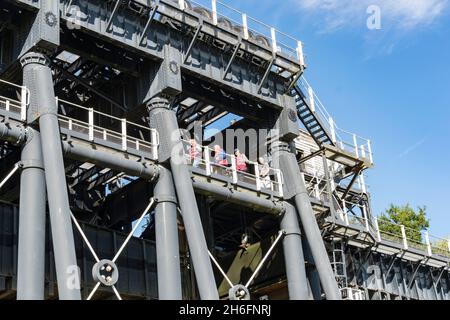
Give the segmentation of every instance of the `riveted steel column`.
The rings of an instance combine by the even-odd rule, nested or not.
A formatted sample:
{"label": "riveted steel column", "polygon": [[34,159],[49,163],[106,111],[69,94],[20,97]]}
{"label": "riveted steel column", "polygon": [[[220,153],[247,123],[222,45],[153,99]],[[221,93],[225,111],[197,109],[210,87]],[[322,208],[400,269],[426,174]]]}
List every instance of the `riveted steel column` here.
{"label": "riveted steel column", "polygon": [[289,296],[290,300],[307,300],[309,296],[305,267],[305,263],[303,253],[300,227],[299,226],[298,219],[295,207],[289,203],[284,203],[286,210],[281,220],[280,226],[285,232],[285,236],[283,240],[284,257],[285,261]]}
{"label": "riveted steel column", "polygon": [[185,227],[198,287],[201,299],[206,300],[218,300],[218,293],[212,267],[197,205],[190,173],[184,158],[183,146],[175,113],[169,109],[169,100],[161,95],[160,97],[152,98],[147,104],[149,110],[151,127],[158,130],[160,138],[159,159],[160,162],[169,162],[178,199]]}
{"label": "riveted steel column", "polygon": [[45,233],[46,201],[45,176],[43,165],[40,136],[39,132],[29,127],[28,130],[28,139],[22,150],[21,159],[22,170],[21,175],[20,189],[18,257],[17,300],[44,300],[45,278]]}
{"label": "riveted steel column", "polygon": [[156,241],[157,263],[158,289],[158,294],[159,300],[182,300],[181,275],[180,266],[179,247],[177,217],[177,206],[176,197],[171,171],[161,165],[159,179],[154,188],[154,196],[157,203],[155,210],[155,225]]}
{"label": "riveted steel column", "polygon": [[41,141],[50,215],[53,244],[58,285],[58,292],[60,300],[81,300],[79,278],[79,273],[77,265],[67,189],[61,142],[53,84],[52,75],[48,60],[44,55],[37,53],[29,53],[21,58],[24,76],[24,83],[31,92],[29,111],[29,121],[38,120],[41,136]]}

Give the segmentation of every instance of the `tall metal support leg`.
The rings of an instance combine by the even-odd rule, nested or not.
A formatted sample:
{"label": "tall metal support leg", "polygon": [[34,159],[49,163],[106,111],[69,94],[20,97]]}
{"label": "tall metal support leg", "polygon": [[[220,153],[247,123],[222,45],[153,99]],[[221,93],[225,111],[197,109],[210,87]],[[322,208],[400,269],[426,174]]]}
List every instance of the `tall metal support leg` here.
{"label": "tall metal support leg", "polygon": [[51,71],[48,60],[44,55],[37,53],[28,53],[21,60],[24,76],[24,84],[31,90],[30,109],[37,120],[38,118],[41,135],[41,142],[44,164],[49,207],[58,286],[58,292],[60,300],[81,300],[78,269],[77,264],[71,220],[65,173],[55,98]]}
{"label": "tall metal support leg", "polygon": [[155,200],[157,204],[155,211],[155,225],[156,241],[157,263],[158,287],[158,294],[159,300],[182,300],[181,278],[177,219],[177,207],[175,190],[173,184],[172,175],[169,170],[161,165],[159,179],[155,186],[154,192]]}
{"label": "tall metal support leg", "polygon": [[303,236],[302,240],[303,250],[305,259],[308,263],[307,265],[306,272],[310,287],[311,291],[312,298],[315,300],[321,300],[321,296],[322,294],[321,290],[320,279],[316,268],[315,267],[314,260],[312,256],[310,248],[307,240]]}
{"label": "tall metal support leg", "polygon": [[21,173],[20,192],[19,232],[18,251],[18,264],[17,297],[18,300],[44,300],[45,278],[45,232],[46,200],[45,177],[43,165],[41,146],[41,141],[39,132],[29,127],[28,130],[28,140],[22,150],[21,160],[23,168]]}
{"label": "tall metal support leg", "polygon": [[218,300],[218,293],[212,267],[197,205],[190,172],[183,157],[183,147],[175,113],[169,109],[169,100],[163,97],[157,97],[151,99],[147,104],[150,116],[150,126],[157,129],[160,136],[161,146],[159,152],[160,162],[165,161],[170,159],[170,165],[177,195],[180,205],[185,228],[200,295],[203,300]]}
{"label": "tall metal support leg", "polygon": [[296,211],[294,206],[289,203],[285,202],[286,210],[280,224],[281,228],[285,231],[285,236],[283,240],[283,245],[287,279],[290,300],[307,300],[309,296],[308,291],[304,257],[303,254],[301,234]]}
{"label": "tall metal support leg", "polygon": [[309,197],[305,188],[305,192],[295,196],[295,202],[298,209],[298,213],[304,229],[305,234],[308,239],[311,251],[320,279],[324,291],[328,300],[340,300],[341,298],[328,255],[324,243],[313,212],[311,206]]}
{"label": "tall metal support leg", "polygon": [[328,300],[340,300],[341,298],[339,290],[323,240],[310,202],[310,198],[308,194],[298,165],[294,154],[290,152],[289,145],[284,142],[279,141],[272,144],[272,151],[275,161],[278,161],[281,170],[282,170],[286,185],[289,189],[287,194],[292,196],[295,202],[304,232],[310,246],[317,270],[319,274],[322,286]]}

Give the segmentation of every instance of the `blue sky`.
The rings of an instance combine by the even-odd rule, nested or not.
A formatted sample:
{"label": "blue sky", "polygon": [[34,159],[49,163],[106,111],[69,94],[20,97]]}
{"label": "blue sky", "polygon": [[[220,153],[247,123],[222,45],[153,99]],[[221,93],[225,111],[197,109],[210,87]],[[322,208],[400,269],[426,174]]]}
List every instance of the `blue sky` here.
{"label": "blue sky", "polygon": [[[450,194],[450,107],[450,0],[244,0],[222,0],[222,1],[299,39],[304,42],[308,68],[305,75],[340,127],[372,140],[376,167],[368,172],[374,212],[378,214],[388,207],[390,203],[402,204],[410,203],[413,207],[426,205],[431,223],[430,232],[437,236],[450,235],[450,210],[446,204]],[[368,16],[366,9],[371,4],[377,4],[381,11],[381,30],[369,30],[366,23]]]}

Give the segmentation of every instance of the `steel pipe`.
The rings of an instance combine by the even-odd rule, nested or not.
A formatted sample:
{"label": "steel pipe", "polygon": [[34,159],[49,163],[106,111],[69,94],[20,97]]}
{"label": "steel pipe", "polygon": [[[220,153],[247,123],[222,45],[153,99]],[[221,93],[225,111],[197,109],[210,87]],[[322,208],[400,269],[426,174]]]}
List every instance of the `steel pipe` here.
{"label": "steel pipe", "polygon": [[228,188],[212,183],[197,181],[194,178],[193,185],[196,192],[207,196],[211,196],[219,200],[227,201],[228,202],[238,204],[263,213],[276,214],[282,213],[285,209],[282,203],[274,201],[253,195],[249,193],[241,192],[234,192]]}
{"label": "steel pipe", "polygon": [[135,160],[125,157],[124,153],[106,149],[101,149],[97,147],[93,147],[89,144],[77,141],[63,141],[62,145],[65,156],[71,159],[91,163],[114,170],[122,172],[128,175],[142,178],[151,181],[158,178],[159,170],[158,166],[151,163],[142,162],[137,159]]}
{"label": "steel pipe", "polygon": [[27,135],[27,131],[24,126],[20,124],[16,124],[1,122],[0,125],[0,140],[7,141],[13,143],[17,145],[21,145],[26,142]]}
{"label": "steel pipe", "polygon": [[295,207],[286,201],[284,204],[286,210],[280,222],[280,227],[284,230],[285,234],[283,241],[284,256],[289,295],[289,300],[308,300],[309,296],[303,251],[302,245],[301,232]]}
{"label": "steel pipe", "polygon": [[32,122],[38,119],[41,137],[41,142],[50,216],[57,279],[59,300],[80,300],[80,276],[77,264],[67,188],[58,119],[53,85],[52,72],[49,66],[49,61],[43,54],[31,52],[20,58],[23,70],[24,85],[30,89],[30,113],[34,118],[26,117]]}
{"label": "steel pipe", "polygon": [[282,171],[285,178],[286,194],[286,198],[292,198],[295,204],[305,236],[308,241],[320,279],[324,291],[328,300],[340,300],[341,296],[334,274],[329,257],[324,244],[322,237],[311,203],[306,187],[294,154],[290,152],[289,144],[279,141],[272,144],[272,150],[275,161],[279,166]]}
{"label": "steel pipe", "polygon": [[45,278],[45,254],[46,208],[46,199],[45,176],[43,165],[41,146],[41,140],[39,132],[30,127],[28,130],[28,138],[27,142],[23,147],[21,157],[22,168],[20,184],[20,201],[19,210],[18,257],[17,300],[44,300]]}
{"label": "steel pipe", "polygon": [[154,196],[157,203],[155,210],[155,229],[157,262],[158,290],[158,300],[182,300],[181,273],[180,266],[179,245],[177,219],[177,201],[171,173],[167,168],[161,166],[159,179],[154,188]]}
{"label": "steel pipe", "polygon": [[202,300],[218,300],[219,298],[211,262],[208,254],[208,250],[192,183],[191,174],[184,160],[183,146],[181,140],[180,131],[174,111],[169,110],[169,100],[162,96],[151,99],[147,104],[149,110],[150,120],[150,127],[158,130],[162,142],[159,155],[161,162],[169,162],[177,195],[181,210],[186,233],[195,273],[200,296]]}

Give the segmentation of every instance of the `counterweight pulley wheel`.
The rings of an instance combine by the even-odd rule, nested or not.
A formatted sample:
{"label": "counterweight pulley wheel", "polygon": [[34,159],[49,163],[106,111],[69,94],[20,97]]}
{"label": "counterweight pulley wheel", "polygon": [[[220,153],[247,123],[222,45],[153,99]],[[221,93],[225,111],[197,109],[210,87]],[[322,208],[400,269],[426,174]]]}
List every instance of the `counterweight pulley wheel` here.
{"label": "counterweight pulley wheel", "polygon": [[99,282],[106,286],[112,286],[116,284],[118,280],[119,274],[118,268],[115,263],[107,259],[103,259],[98,262],[94,265],[92,270],[92,274],[94,281]]}
{"label": "counterweight pulley wheel", "polygon": [[233,286],[235,287],[230,288],[229,293],[229,299],[232,300],[250,300],[250,294],[247,288],[243,285],[239,285],[241,284],[237,285]]}

